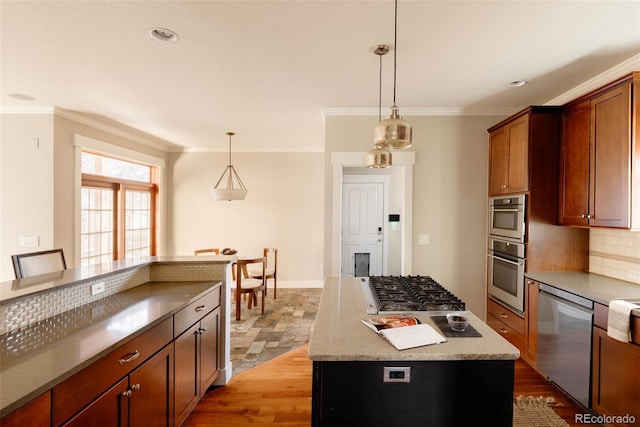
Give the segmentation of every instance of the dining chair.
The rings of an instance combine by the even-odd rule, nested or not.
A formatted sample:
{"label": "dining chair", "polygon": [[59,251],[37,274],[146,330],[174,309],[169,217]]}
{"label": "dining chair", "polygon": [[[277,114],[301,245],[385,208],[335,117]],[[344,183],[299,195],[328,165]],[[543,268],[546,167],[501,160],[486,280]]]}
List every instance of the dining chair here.
{"label": "dining chair", "polygon": [[219,255],[220,253],[220,249],[218,248],[207,248],[203,249],[199,249],[194,251],[194,255],[206,254],[210,254]]}
{"label": "dining chair", "polygon": [[261,297],[261,314],[264,315],[265,311],[264,300],[265,302],[265,278],[258,279],[249,277],[247,266],[250,265],[260,264],[263,272],[263,278],[266,265],[266,261],[264,257],[256,258],[238,258],[232,268],[232,279],[236,286],[231,288],[235,291],[236,313],[236,320],[241,320],[241,294],[248,294],[248,309],[252,309],[252,304],[257,306],[257,298],[259,292]]}
{"label": "dining chair", "polygon": [[12,260],[16,279],[20,279],[37,275],[66,270],[66,264],[63,249],[57,249],[12,255]]}
{"label": "dining chair", "polygon": [[249,268],[249,275],[253,278],[260,279],[264,277],[265,281],[265,293],[268,293],[268,279],[273,279],[274,289],[274,300],[277,296],[277,255],[278,251],[277,248],[264,248],[263,253],[265,260],[266,267],[265,265],[264,273],[258,269],[254,268]]}

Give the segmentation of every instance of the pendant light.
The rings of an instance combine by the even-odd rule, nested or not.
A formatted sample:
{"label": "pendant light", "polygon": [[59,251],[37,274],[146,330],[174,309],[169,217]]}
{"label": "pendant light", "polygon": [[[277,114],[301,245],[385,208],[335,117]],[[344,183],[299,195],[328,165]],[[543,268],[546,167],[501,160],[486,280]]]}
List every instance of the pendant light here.
{"label": "pendant light", "polygon": [[[248,191],[237,173],[231,163],[231,137],[235,134],[232,132],[225,132],[229,137],[229,163],[215,186],[211,191],[212,195],[215,200],[225,200],[229,201],[236,200],[243,200],[245,197]],[[219,187],[224,178],[226,174],[226,187]]]}
{"label": "pendant light", "polygon": [[379,148],[386,148],[399,149],[411,147],[412,143],[412,129],[410,124],[399,115],[399,110],[396,104],[396,69],[397,47],[397,14],[398,0],[395,0],[394,42],[394,69],[393,92],[393,104],[391,108],[391,115],[384,120],[379,122],[375,129],[375,145]]}
{"label": "pendant light", "polygon": [[[392,166],[392,156],[390,151],[385,148],[381,148],[374,146],[367,154],[367,168],[387,168]],[[381,121],[381,104],[382,82],[382,56],[387,54],[389,51],[389,45],[379,45],[374,49],[374,53],[379,56],[379,115],[378,120]]]}

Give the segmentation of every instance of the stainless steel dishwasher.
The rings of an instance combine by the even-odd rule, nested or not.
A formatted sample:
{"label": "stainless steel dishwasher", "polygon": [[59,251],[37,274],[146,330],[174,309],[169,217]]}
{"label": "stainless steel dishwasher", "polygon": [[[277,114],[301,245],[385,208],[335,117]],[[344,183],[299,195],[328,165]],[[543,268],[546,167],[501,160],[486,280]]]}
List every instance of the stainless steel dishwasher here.
{"label": "stainless steel dishwasher", "polygon": [[593,301],[551,286],[540,284],[538,315],[538,326],[536,363],[538,368],[552,381],[586,408],[590,408],[591,364],[592,340]]}

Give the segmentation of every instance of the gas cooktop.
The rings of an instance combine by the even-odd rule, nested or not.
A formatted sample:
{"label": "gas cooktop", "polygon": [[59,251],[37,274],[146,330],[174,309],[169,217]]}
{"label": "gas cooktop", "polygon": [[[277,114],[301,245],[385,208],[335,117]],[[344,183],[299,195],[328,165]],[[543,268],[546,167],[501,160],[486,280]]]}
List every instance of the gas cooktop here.
{"label": "gas cooktop", "polygon": [[466,311],[465,303],[429,276],[373,276],[359,278],[366,309],[368,314],[394,314],[412,312],[423,312],[430,315],[441,315],[455,311]]}

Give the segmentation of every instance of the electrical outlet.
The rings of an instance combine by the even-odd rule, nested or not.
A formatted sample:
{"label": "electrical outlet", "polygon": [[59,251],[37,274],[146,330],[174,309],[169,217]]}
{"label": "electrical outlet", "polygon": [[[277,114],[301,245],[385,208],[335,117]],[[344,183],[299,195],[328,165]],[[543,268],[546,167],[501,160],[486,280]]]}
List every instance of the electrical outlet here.
{"label": "electrical outlet", "polygon": [[20,236],[19,239],[19,244],[21,247],[30,248],[35,248],[39,247],[39,236]]}
{"label": "electrical outlet", "polygon": [[97,283],[92,285],[91,288],[91,295],[94,296],[103,293],[105,290],[105,282],[99,282]]}
{"label": "electrical outlet", "polygon": [[632,279],[636,280],[640,280],[640,271],[629,271],[629,277]]}
{"label": "electrical outlet", "polygon": [[430,235],[428,234],[419,234],[419,241],[419,245],[429,245],[430,243]]}

